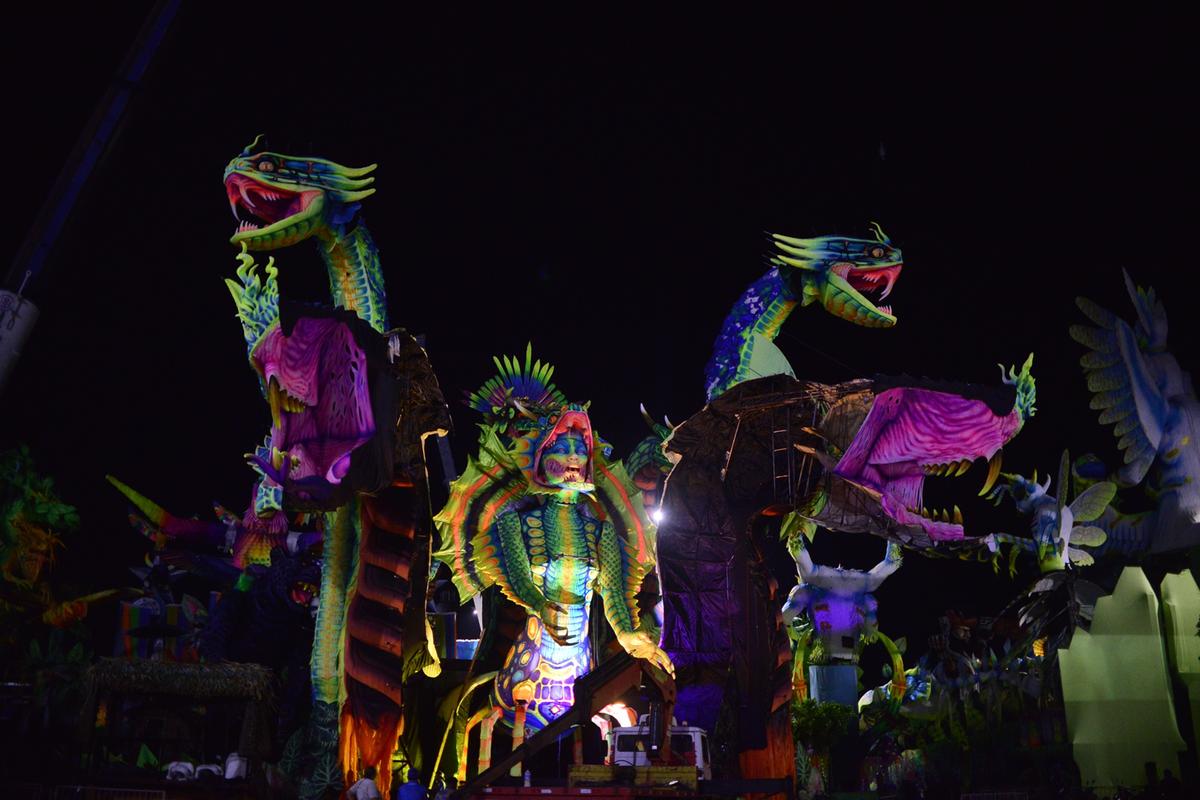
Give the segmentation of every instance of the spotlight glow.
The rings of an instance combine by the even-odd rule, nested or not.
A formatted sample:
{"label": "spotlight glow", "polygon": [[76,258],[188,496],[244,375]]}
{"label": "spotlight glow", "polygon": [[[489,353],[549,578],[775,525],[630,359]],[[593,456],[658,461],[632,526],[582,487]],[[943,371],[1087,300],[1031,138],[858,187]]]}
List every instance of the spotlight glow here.
{"label": "spotlight glow", "polygon": [[661,524],[665,517],[664,512],[660,509],[655,509],[650,515],[652,520],[656,525]]}

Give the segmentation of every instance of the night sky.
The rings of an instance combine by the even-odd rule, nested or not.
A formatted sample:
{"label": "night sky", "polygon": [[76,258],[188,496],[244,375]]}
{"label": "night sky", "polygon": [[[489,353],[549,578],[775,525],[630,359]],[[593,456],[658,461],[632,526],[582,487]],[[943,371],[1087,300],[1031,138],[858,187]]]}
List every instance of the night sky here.
{"label": "night sky", "polygon": [[[547,13],[535,19],[391,15],[324,3],[318,13],[199,2],[182,10],[45,272],[28,289],[42,317],[0,404],[0,448],[24,441],[85,518],[61,569],[89,588],[128,582],[122,566],[139,561],[144,543],[125,523],[125,502],[102,479],[110,471],[177,513],[207,515],[211,500],[242,508],[253,476],[241,459],[270,424],[223,281],[236,267],[221,169],[259,132],[275,152],[377,164],[377,193],[362,211],[382,255],[393,323],[423,335],[456,421],[453,448],[460,466],[474,443],[475,416],[457,400],[492,374],[491,354],[524,352],[526,341],[558,367],[556,382],[574,400],[592,400],[592,423],[623,453],[645,435],[637,403],[680,422],[703,405],[702,370],[718,326],[742,289],[764,271],[765,232],[862,235],[876,219],[904,252],[905,268],[891,299],[900,323],[887,332],[853,327],[814,308],[797,310],[778,340],[801,378],[833,382],[885,372],[994,383],[999,369],[1034,350],[1039,413],[1005,452],[1006,469],[1052,471],[1063,448],[1114,457],[1113,440],[1091,413],[1068,324],[1083,320],[1071,300],[1082,293],[1129,317],[1120,269],[1160,290],[1168,307],[1173,348],[1187,369],[1197,353],[1195,208],[1195,50],[1180,19],[1044,15],[987,19],[886,17],[648,18],[632,9],[590,19]],[[62,11],[25,9],[11,19],[1,53],[7,90],[6,209],[0,250],[12,256],[149,7],[143,2]],[[922,639],[945,608],[994,613],[1022,586],[981,566],[912,557],[879,594],[883,631]],[[328,288],[314,244],[276,252],[284,295],[319,301]],[[823,534],[816,555],[866,567],[883,553],[878,540]],[[964,502],[969,528],[979,535],[1019,521]],[[972,501],[983,474],[972,471],[961,486]]]}

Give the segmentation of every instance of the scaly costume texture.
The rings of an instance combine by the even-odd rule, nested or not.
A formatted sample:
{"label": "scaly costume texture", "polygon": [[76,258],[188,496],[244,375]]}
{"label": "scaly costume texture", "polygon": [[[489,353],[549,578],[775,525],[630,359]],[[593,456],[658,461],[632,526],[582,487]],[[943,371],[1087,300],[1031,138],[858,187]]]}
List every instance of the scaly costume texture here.
{"label": "scaly costume texture", "polygon": [[[302,797],[315,797],[340,786],[342,773],[360,763],[377,767],[385,794],[390,773],[389,761],[401,724],[401,685],[406,675],[419,668],[424,632],[423,603],[408,604],[413,588],[423,598],[431,530],[423,446],[426,436],[449,430],[448,412],[422,347],[403,330],[390,330],[379,254],[359,215],[360,201],[373,194],[373,165],[352,169],[324,159],[287,156],[265,150],[259,137],[227,165],[223,184],[239,226],[230,241],[241,249],[236,281],[227,281],[243,325],[248,354],[272,414],[271,432],[249,458],[259,477],[252,510],[259,517],[299,511],[324,512],[324,557],[311,668],[314,696]],[[249,251],[275,251],[314,238],[327,268],[333,309],[295,307],[280,301],[273,258],[260,273]]]}
{"label": "scaly costume texture", "polygon": [[495,359],[499,373],[470,397],[470,406],[484,414],[479,453],[452,486],[450,500],[436,518],[442,544],[435,556],[449,565],[463,601],[493,585],[529,614],[495,681],[491,700],[510,724],[515,720],[518,700],[526,702],[526,726],[537,731],[572,707],[574,681],[592,668],[593,657],[587,631],[593,591],[600,593],[608,620],[624,650],[671,670],[670,661],[647,634],[640,630],[636,596],[646,570],[653,562],[653,528],[643,510],[639,492],[619,462],[608,462],[610,447],[593,432],[585,407],[569,403],[551,382],[553,367],[534,360],[528,348],[523,365],[516,359]]}

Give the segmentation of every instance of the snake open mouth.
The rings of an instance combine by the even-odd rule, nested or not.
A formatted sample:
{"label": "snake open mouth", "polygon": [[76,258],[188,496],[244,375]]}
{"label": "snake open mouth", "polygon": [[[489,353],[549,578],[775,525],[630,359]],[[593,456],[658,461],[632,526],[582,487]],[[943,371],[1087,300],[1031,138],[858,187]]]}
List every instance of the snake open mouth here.
{"label": "snake open mouth", "polygon": [[319,590],[315,584],[304,581],[298,581],[292,584],[290,591],[290,597],[297,605],[308,606],[317,595]]}
{"label": "snake open mouth", "polygon": [[869,306],[877,311],[894,319],[891,305],[880,305],[891,293],[900,274],[903,265],[899,263],[877,267],[858,267],[849,263],[840,263],[833,266],[830,270],[847,282]]}
{"label": "snake open mouth", "polygon": [[225,186],[231,209],[238,224],[231,239],[233,243],[246,242],[251,249],[272,249],[292,244],[311,231],[320,210],[322,193],[318,190],[295,191],[275,184],[259,181],[239,173],[232,173],[225,178]]}

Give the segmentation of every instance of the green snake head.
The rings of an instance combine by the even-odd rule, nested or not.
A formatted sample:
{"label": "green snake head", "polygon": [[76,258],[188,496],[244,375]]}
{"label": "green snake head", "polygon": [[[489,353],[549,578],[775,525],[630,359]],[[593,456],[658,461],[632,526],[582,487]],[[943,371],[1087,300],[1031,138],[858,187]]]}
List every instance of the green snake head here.
{"label": "green snake head", "polygon": [[344,226],[353,219],[361,200],[374,193],[372,172],[377,166],[373,164],[359,168],[350,168],[325,159],[288,156],[266,150],[264,137],[260,135],[226,166],[223,183],[238,226],[230,241],[252,251],[271,250],[292,245],[314,235],[320,235]]}
{"label": "green snake head", "polygon": [[792,284],[803,305],[819,302],[831,314],[861,326],[879,328],[892,327],[897,320],[889,305],[878,306],[874,304],[887,298],[900,274],[903,264],[901,251],[895,247],[877,224],[872,223],[873,240],[833,236],[824,236],[804,239],[772,234],[773,244],[780,253],[771,257],[770,262],[778,268],[781,275],[791,275]]}

